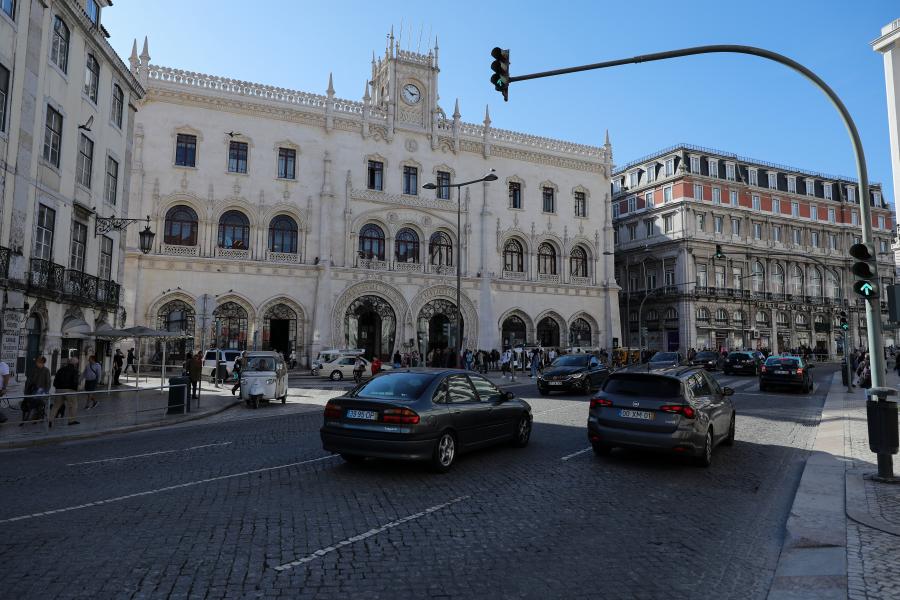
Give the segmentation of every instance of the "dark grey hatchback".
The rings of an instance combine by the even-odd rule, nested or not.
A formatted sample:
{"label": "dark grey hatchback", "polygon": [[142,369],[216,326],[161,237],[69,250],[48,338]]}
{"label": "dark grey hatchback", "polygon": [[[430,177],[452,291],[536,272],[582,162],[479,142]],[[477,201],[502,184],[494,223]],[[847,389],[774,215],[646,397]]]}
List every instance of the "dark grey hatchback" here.
{"label": "dark grey hatchback", "polygon": [[357,462],[369,457],[429,461],[434,470],[442,473],[448,471],[460,453],[506,441],[523,448],[529,442],[532,425],[531,407],[527,402],[499,389],[492,383],[478,374],[454,369],[408,369],[401,371],[391,371],[370,379],[347,394],[328,401],[324,413],[324,423],[320,431],[324,450],[340,454],[347,462]]}
{"label": "dark grey hatchback", "polygon": [[722,387],[700,367],[676,367],[648,372],[645,366],[619,371],[611,374],[600,391],[591,399],[587,426],[589,439],[596,454],[605,455],[614,447],[629,447],[659,450],[694,456],[701,466],[710,466],[713,448],[719,443],[733,445],[735,437],[735,410],[729,397],[733,392],[729,387]]}

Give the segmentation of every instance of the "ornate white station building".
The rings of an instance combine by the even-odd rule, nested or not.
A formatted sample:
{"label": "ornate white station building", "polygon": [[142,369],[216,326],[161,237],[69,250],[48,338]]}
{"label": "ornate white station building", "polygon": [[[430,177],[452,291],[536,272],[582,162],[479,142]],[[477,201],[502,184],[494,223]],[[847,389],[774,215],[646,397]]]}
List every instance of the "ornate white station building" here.
{"label": "ornate white station building", "polygon": [[[455,344],[456,244],[461,244],[462,342],[468,348],[499,349],[510,342],[554,346],[610,347],[619,336],[618,288],[613,275],[610,199],[611,144],[594,147],[492,128],[487,108],[481,125],[461,121],[458,102],[449,117],[438,103],[438,46],[425,55],[404,50],[389,36],[383,57],[373,59],[361,102],[337,98],[331,79],[324,96],[152,65],[145,42],[143,54],[131,53],[131,70],[147,92],[136,115],[130,217],[149,217],[157,234],[154,250],[146,256],[137,251],[137,231],[129,232],[124,303],[132,323],[194,332],[197,339],[231,348],[273,348],[305,358],[327,347],[361,347],[382,356]],[[457,231],[457,191],[448,185],[480,178],[494,168],[499,179],[461,189],[461,233]],[[209,293],[215,301],[209,328],[201,331],[197,299]]]}

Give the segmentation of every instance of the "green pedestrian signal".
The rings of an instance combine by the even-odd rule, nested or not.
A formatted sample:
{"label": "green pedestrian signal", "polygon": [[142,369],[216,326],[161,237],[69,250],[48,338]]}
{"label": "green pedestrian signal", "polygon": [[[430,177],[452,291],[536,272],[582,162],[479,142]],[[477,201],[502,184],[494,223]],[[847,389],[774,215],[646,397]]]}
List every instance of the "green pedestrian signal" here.
{"label": "green pedestrian signal", "polygon": [[847,313],[844,311],[840,311],[839,316],[839,326],[842,331],[849,331],[849,323],[847,317]]}
{"label": "green pedestrian signal", "polygon": [[502,49],[499,47],[494,47],[490,54],[495,60],[491,63],[491,68],[494,74],[492,75],[490,80],[496,90],[502,93],[504,101],[508,101],[508,89],[510,77],[509,72],[509,66],[510,62],[509,57],[510,52],[509,49]]}
{"label": "green pedestrian signal", "polygon": [[856,281],[853,288],[856,293],[864,297],[868,298],[877,296],[877,287],[868,281]]}

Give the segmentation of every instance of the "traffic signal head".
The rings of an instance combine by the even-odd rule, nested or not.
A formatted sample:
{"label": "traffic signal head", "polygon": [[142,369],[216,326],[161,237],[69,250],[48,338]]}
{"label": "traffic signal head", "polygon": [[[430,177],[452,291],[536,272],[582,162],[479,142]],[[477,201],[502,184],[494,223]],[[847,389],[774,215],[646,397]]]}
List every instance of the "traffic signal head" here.
{"label": "traffic signal head", "polygon": [[846,331],[849,330],[849,323],[847,317],[847,313],[844,311],[840,311],[839,316],[839,326],[842,331]]}
{"label": "traffic signal head", "polygon": [[875,281],[877,277],[876,258],[875,250],[873,244],[862,243],[858,243],[851,246],[849,251],[851,256],[856,260],[851,267],[851,271],[858,279],[854,282],[853,288],[856,293],[866,298],[876,297],[878,294],[878,287]]}
{"label": "traffic signal head", "polygon": [[497,91],[501,92],[505,101],[508,101],[508,89],[510,76],[509,73],[509,49],[503,49],[496,47],[491,51],[491,55],[494,59],[491,65],[492,72],[491,81]]}
{"label": "traffic signal head", "polygon": [[721,244],[716,244],[714,258],[719,259],[725,258],[725,254],[722,250],[722,248]]}

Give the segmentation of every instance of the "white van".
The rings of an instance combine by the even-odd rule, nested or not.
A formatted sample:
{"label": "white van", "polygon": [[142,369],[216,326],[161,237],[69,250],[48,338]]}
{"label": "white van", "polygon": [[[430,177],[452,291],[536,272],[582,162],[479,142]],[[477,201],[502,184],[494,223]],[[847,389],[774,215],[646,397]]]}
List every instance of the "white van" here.
{"label": "white van", "polygon": [[365,353],[365,349],[330,349],[326,350],[321,350],[313,361],[311,367],[313,376],[318,374],[324,364],[331,363],[343,356],[347,356],[356,357]]}
{"label": "white van", "polygon": [[219,361],[225,365],[229,376],[233,371],[235,362],[239,357],[242,351],[238,350],[222,349],[209,349],[204,353],[203,366],[203,374],[207,374],[211,378],[215,378],[216,362],[216,352],[219,352]]}

